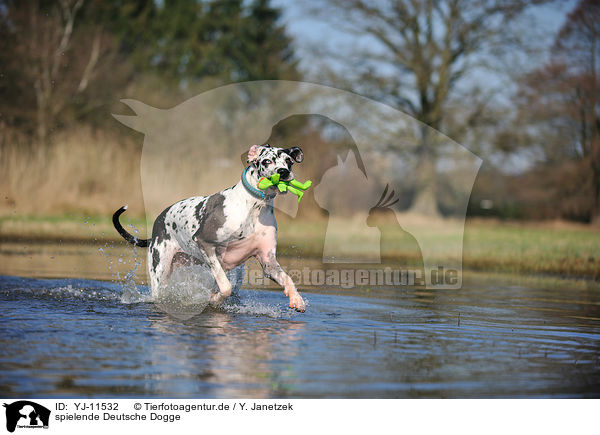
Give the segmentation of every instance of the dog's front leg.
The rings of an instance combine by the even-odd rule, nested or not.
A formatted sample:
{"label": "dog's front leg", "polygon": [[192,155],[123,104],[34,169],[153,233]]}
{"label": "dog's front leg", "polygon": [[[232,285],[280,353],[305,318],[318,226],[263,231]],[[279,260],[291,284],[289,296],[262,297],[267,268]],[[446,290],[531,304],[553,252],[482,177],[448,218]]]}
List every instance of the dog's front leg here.
{"label": "dog's front leg", "polygon": [[301,312],[305,312],[305,302],[298,292],[293,281],[289,276],[282,268],[276,259],[275,250],[269,250],[269,251],[258,256],[259,261],[263,269],[265,275],[283,287],[284,287],[284,294],[289,297],[289,307]]}
{"label": "dog's front leg", "polygon": [[225,299],[231,295],[232,291],[232,286],[224,271],[216,254],[216,248],[210,244],[201,243],[200,245],[203,251],[206,263],[209,267],[216,281],[219,288],[219,292],[211,294],[210,304],[214,307],[219,306]]}

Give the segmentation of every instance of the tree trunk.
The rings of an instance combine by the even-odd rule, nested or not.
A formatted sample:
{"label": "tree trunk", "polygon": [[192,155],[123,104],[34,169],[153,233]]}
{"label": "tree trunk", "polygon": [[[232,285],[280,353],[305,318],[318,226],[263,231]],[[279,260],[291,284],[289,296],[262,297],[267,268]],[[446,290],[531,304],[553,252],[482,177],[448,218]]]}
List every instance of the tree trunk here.
{"label": "tree trunk", "polygon": [[38,77],[35,82],[36,97],[37,103],[36,120],[37,126],[36,124],[37,136],[38,144],[42,146],[46,146],[48,137],[48,119],[47,102],[45,98],[44,93],[42,89],[41,81]]}
{"label": "tree trunk", "polygon": [[419,153],[417,167],[417,176],[416,191],[414,199],[409,212],[430,217],[438,218],[441,217],[437,204],[436,191],[436,184],[437,180],[435,163],[435,154],[430,143],[429,132],[430,127],[424,125],[421,130],[421,144],[419,148]]}
{"label": "tree trunk", "polygon": [[591,224],[596,226],[600,226],[600,171],[596,168],[593,173],[593,203],[591,215]]}
{"label": "tree trunk", "polygon": [[592,172],[593,206],[592,204],[591,223],[600,226],[600,139],[598,134],[591,144],[591,156],[590,160]]}

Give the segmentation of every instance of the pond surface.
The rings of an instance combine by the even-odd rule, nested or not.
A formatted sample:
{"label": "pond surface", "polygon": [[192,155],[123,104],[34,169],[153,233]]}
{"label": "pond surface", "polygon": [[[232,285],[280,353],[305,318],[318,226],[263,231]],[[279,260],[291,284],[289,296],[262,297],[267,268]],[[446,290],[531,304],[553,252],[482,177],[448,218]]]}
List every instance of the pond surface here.
{"label": "pond surface", "polygon": [[459,290],[384,289],[367,292],[321,289],[302,292],[309,304],[305,314],[289,311],[282,291],[240,289],[238,299],[219,309],[207,308],[199,315],[182,315],[150,300],[146,286],[127,282],[128,271],[143,269],[128,251],[110,248],[43,245],[22,247],[4,243],[0,249],[0,327],[0,388],[5,397],[125,397],[270,398],[274,397],[327,398],[600,397],[600,295],[596,290],[536,289],[517,287],[465,287]]}

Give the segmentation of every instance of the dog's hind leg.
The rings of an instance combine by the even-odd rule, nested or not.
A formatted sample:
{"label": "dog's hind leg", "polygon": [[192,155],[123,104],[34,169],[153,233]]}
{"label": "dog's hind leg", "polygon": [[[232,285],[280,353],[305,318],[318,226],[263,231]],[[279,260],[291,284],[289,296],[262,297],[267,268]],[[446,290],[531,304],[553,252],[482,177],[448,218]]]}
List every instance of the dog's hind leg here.
{"label": "dog's hind leg", "polygon": [[153,298],[156,299],[160,294],[160,290],[166,283],[171,273],[173,260],[176,254],[181,251],[180,247],[175,242],[168,240],[164,240],[160,243],[156,243],[153,241],[150,245],[148,252],[148,260],[151,289]]}
{"label": "dog's hind leg", "polygon": [[219,289],[219,293],[213,293],[210,304],[215,307],[220,305],[225,299],[231,295],[232,291],[232,286],[217,256],[215,247],[211,245],[202,243],[200,246],[203,253],[203,259],[210,269],[215,279]]}

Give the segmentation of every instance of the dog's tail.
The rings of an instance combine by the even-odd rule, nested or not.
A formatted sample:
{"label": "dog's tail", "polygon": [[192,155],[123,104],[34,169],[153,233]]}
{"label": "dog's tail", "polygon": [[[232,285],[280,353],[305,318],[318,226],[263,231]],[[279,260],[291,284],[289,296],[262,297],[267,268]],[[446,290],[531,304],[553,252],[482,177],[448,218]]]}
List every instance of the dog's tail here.
{"label": "dog's tail", "polygon": [[124,229],[120,223],[119,219],[120,215],[124,213],[127,210],[128,206],[127,204],[116,211],[113,215],[113,224],[116,229],[123,238],[129,243],[139,247],[148,247],[151,239],[139,239],[133,236]]}

